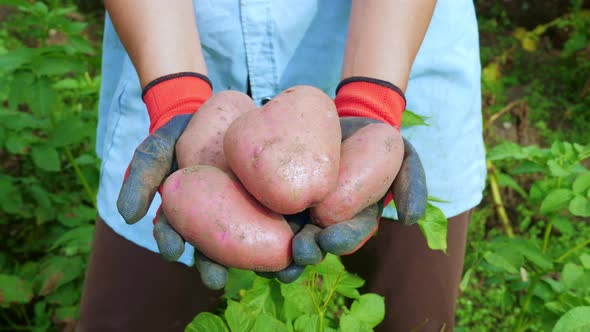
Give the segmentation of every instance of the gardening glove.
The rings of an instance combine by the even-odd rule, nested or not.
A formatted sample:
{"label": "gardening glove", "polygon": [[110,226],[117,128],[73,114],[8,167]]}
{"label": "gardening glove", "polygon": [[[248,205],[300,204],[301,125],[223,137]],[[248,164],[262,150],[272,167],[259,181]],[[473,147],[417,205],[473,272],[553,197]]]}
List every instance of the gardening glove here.
{"label": "gardening glove", "polygon": [[[137,148],[127,170],[117,202],[118,211],[128,224],[134,224],[145,216],[156,193],[166,177],[176,169],[175,154],[175,146],[178,139],[186,127],[191,117],[212,94],[212,88],[209,80],[206,76],[195,73],[178,73],[159,78],[151,82],[144,88],[142,97],[147,107],[150,120],[149,135]],[[166,260],[173,261],[177,260],[184,251],[184,239],[169,225],[165,216],[159,207],[154,223],[154,236],[161,254]]]}
{"label": "gardening glove", "polygon": [[[388,192],[378,203],[366,208],[350,220],[340,222],[319,231],[317,237],[320,248],[325,251],[338,255],[350,254],[359,249],[376,231],[383,207],[387,205],[393,199],[396,205],[399,221],[406,225],[415,224],[424,214],[426,209],[427,191],[423,167],[415,150],[409,142],[404,139],[404,145],[405,151],[401,167]],[[358,130],[372,123],[386,123],[399,130],[401,126],[402,113],[405,109],[405,98],[403,92],[393,84],[380,80],[363,77],[353,77],[343,80],[338,87],[335,102],[341,120],[342,136],[343,141],[352,135]]]}
{"label": "gardening glove", "polygon": [[277,272],[256,272],[259,276],[267,278],[276,278],[284,283],[290,283],[298,279],[305,270],[305,265],[313,265],[317,264],[325,257],[326,253],[320,249],[317,243],[317,234],[320,229],[311,223],[311,219],[309,213],[309,209],[293,215],[284,215],[294,234],[292,246],[293,261],[288,267],[281,271]]}

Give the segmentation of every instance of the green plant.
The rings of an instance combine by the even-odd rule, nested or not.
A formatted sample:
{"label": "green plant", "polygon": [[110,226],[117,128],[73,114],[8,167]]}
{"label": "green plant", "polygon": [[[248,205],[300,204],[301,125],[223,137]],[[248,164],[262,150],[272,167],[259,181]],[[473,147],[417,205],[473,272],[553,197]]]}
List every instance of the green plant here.
{"label": "green plant", "polygon": [[[512,190],[520,199],[517,207],[519,218],[516,224],[508,219],[508,224],[517,226],[514,233],[506,236],[491,231],[489,241],[479,243],[468,259],[468,265],[462,285],[466,288],[472,275],[477,272],[484,281],[483,287],[491,286],[499,297],[501,311],[512,310],[512,319],[502,318],[501,324],[506,330],[517,331],[549,329],[556,325],[555,331],[566,331],[571,324],[584,323],[590,325],[590,317],[567,323],[568,312],[577,308],[590,305],[590,252],[585,247],[590,245],[590,227],[584,224],[590,216],[590,171],[579,163],[590,157],[590,147],[564,142],[555,142],[548,150],[532,146],[521,146],[508,142],[496,146],[488,152],[488,160],[497,170],[499,185]],[[582,233],[574,233],[578,222],[581,226]],[[528,183],[527,190],[518,183]]]}
{"label": "green plant", "polygon": [[20,2],[8,8],[13,11],[0,27],[0,32],[3,36],[0,46],[0,151],[2,161],[0,165],[0,253],[0,325],[12,330],[28,330],[43,331],[74,323],[77,316],[79,297],[96,215],[95,195],[98,179],[99,163],[93,151],[96,122],[96,107],[100,78],[96,74],[99,60],[95,47],[85,38],[88,25],[72,7],[62,8],[59,2],[49,6],[42,2]]}
{"label": "green plant", "polygon": [[322,263],[313,267],[308,267],[304,273],[295,283],[283,284],[275,280],[270,280],[258,277],[252,272],[232,269],[224,297],[227,301],[227,305],[221,314],[215,315],[211,313],[201,313],[187,326],[186,331],[322,331],[334,331],[338,328],[342,331],[369,331],[384,319],[385,311],[384,298],[375,294],[359,294],[358,289],[365,283],[361,278],[345,271],[344,267],[336,256],[328,255]]}

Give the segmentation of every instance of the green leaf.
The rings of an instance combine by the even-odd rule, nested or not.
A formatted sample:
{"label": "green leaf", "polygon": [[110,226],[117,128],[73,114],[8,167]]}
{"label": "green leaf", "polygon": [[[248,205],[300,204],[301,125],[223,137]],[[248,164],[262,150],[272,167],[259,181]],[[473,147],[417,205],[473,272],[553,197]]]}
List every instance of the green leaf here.
{"label": "green leaf", "polygon": [[8,100],[10,108],[14,110],[18,110],[17,106],[21,104],[29,101],[30,95],[30,88],[33,83],[35,79],[33,73],[27,70],[20,70],[15,73],[10,88],[10,92],[8,96]]}
{"label": "green leaf", "polygon": [[20,214],[24,208],[24,205],[21,192],[17,186],[13,182],[10,177],[0,176],[0,196],[4,198],[0,202],[0,209],[5,212],[9,214],[16,215]]}
{"label": "green leaf", "polygon": [[14,71],[23,65],[30,62],[35,54],[35,49],[22,47],[0,55],[0,72],[8,73]]}
{"label": "green leaf", "polygon": [[508,159],[517,160],[524,159],[528,156],[524,152],[523,148],[519,145],[515,143],[509,142],[505,142],[497,145],[487,152],[487,159],[492,161]]}
{"label": "green leaf", "polygon": [[70,53],[76,53],[94,54],[95,50],[89,42],[84,38],[74,36],[70,36],[69,39],[70,44],[72,52]]}
{"label": "green leaf", "polygon": [[82,33],[83,31],[88,25],[86,22],[67,21],[67,23],[63,24],[62,28],[64,32],[68,35],[74,35]]}
{"label": "green leaf", "polygon": [[384,319],[385,315],[385,305],[384,298],[376,294],[369,293],[367,294],[361,295],[359,299],[355,300],[352,304],[350,314],[359,320],[367,324],[371,328],[375,327]]}
{"label": "green leaf", "polygon": [[40,57],[35,59],[34,62],[36,72],[38,75],[51,76],[57,76],[72,72],[76,73],[83,72],[85,68],[81,62],[74,61],[70,58],[44,55]]}
{"label": "green leaf", "polygon": [[60,305],[61,306],[68,306],[75,305],[79,302],[80,298],[80,290],[75,283],[70,283],[65,285],[54,292],[45,297],[47,303]]}
{"label": "green leaf", "polygon": [[565,314],[561,317],[553,328],[553,332],[583,332],[590,331],[590,306],[581,306],[572,309]]}
{"label": "green leaf", "polygon": [[207,312],[202,312],[196,316],[190,324],[185,328],[185,332],[229,332],[226,326],[221,318],[211,313]]}
{"label": "green leaf", "polygon": [[[298,281],[288,284],[281,284],[281,293],[285,300],[285,307],[289,302],[289,305],[295,307],[300,311],[305,314],[312,314],[316,311],[312,300],[303,282],[298,280]],[[294,318],[293,316],[288,318]]]}
{"label": "green leaf", "polygon": [[573,235],[575,231],[573,224],[571,220],[565,217],[561,216],[553,216],[552,221],[553,227],[563,234],[566,235]]}
{"label": "green leaf", "polygon": [[88,137],[92,135],[93,131],[92,126],[88,123],[81,122],[77,117],[72,116],[61,120],[63,121],[58,122],[55,128],[51,133],[48,142],[52,147],[60,147],[74,144],[85,143]]}
{"label": "green leaf", "polygon": [[513,274],[517,274],[518,272],[517,266],[515,266],[507,259],[503,256],[495,253],[493,252],[486,252],[484,255],[484,259],[489,263],[494,266],[498,268]]}
{"label": "green leaf", "polygon": [[508,187],[513,189],[514,190],[524,198],[527,198],[527,194],[524,190],[512,177],[507,175],[503,173],[499,173],[498,176],[499,185],[504,187]]}
{"label": "green leaf", "polygon": [[88,207],[83,205],[77,205],[71,208],[66,208],[59,214],[57,218],[60,223],[65,226],[72,228],[77,227],[83,225],[87,225],[96,219],[97,212],[95,208]]}
{"label": "green leaf", "polygon": [[566,263],[561,273],[561,280],[565,286],[569,289],[574,289],[577,281],[584,275],[584,271],[582,267],[576,264],[572,263]]}
{"label": "green leaf", "polygon": [[94,225],[89,225],[85,226],[81,226],[70,230],[66,232],[61,235],[54,241],[49,250],[54,250],[61,247],[66,256],[70,256],[81,253],[86,254],[90,252],[94,229]]}
{"label": "green leaf", "polygon": [[58,90],[74,90],[79,88],[80,87],[80,83],[76,80],[71,78],[66,78],[53,84],[53,89]]}
{"label": "green leaf", "polygon": [[569,57],[574,53],[587,47],[588,43],[585,33],[573,33],[569,39],[565,43],[563,47],[562,54],[563,57]]}
{"label": "green leaf", "polygon": [[420,228],[427,241],[429,248],[435,250],[441,250],[446,253],[447,247],[447,228],[448,222],[442,211],[433,205],[428,203],[425,216],[417,222]]}
{"label": "green leaf", "polygon": [[62,286],[82,276],[84,272],[85,265],[80,257],[49,256],[42,264],[39,275],[35,278],[35,282],[38,286],[38,295],[45,296]]}
{"label": "green leaf", "polygon": [[541,269],[550,270],[553,266],[552,260],[543,253],[541,249],[529,241],[522,239],[515,239],[519,252],[528,260],[534,264]]}
{"label": "green leaf", "polygon": [[549,168],[551,175],[555,177],[564,177],[569,176],[570,172],[569,168],[567,168],[561,165],[558,161],[554,160],[550,160],[546,163]]}
{"label": "green leaf", "polygon": [[55,172],[59,171],[61,169],[61,165],[58,153],[56,149],[52,147],[43,146],[32,147],[31,154],[33,161],[37,167],[46,171]]}
{"label": "green leaf", "polygon": [[234,301],[230,300],[229,299],[228,304],[224,314],[227,324],[232,332],[246,332],[250,331],[253,327],[255,321],[255,317],[251,311],[246,306]]}
{"label": "green leaf", "polygon": [[37,205],[37,208],[44,212],[51,217],[53,214],[53,207],[50,200],[51,194],[38,184],[36,183],[27,185],[27,189],[29,193],[30,193]]}
{"label": "green leaf", "polygon": [[590,271],[585,271],[583,275],[578,278],[574,283],[574,285],[573,289],[578,290],[582,294],[590,294]]}
{"label": "green leaf", "polygon": [[473,268],[469,268],[464,274],[461,280],[459,287],[462,293],[463,292],[467,289],[470,280],[471,279],[471,275],[473,272]]}
{"label": "green leaf", "polygon": [[587,198],[582,196],[576,195],[570,202],[569,206],[569,210],[573,215],[581,217],[590,217],[590,199]]}
{"label": "green leaf", "polygon": [[590,172],[586,172],[576,178],[572,186],[572,189],[575,194],[579,194],[583,195],[584,194],[586,190],[590,188]]}
{"label": "green leaf", "polygon": [[343,314],[340,318],[340,327],[342,332],[372,332],[373,330],[365,323],[354,316],[347,314]]}
{"label": "green leaf", "polygon": [[357,299],[360,295],[357,289],[363,286],[365,282],[363,279],[355,275],[346,272],[340,280],[335,290],[338,293],[346,297],[351,298]]}
{"label": "green leaf", "polygon": [[544,301],[542,302],[547,302],[553,299],[555,295],[555,293],[550,286],[545,283],[538,283],[533,292],[534,296],[535,296],[540,299]]}
{"label": "green leaf", "polygon": [[57,100],[57,96],[55,92],[51,87],[49,82],[47,78],[42,78],[33,83],[29,90],[31,95],[27,99],[30,108],[36,115],[47,116],[49,115],[53,106]]}
{"label": "green leaf", "polygon": [[274,317],[266,313],[257,316],[256,320],[254,325],[253,332],[287,332],[287,328],[284,323],[278,320]]}
{"label": "green leaf", "polygon": [[58,307],[54,312],[53,319],[57,322],[65,323],[69,323],[71,324],[75,322],[78,318],[79,314],[79,307],[77,306],[66,306],[64,307]]}
{"label": "green leaf", "polygon": [[524,160],[522,163],[515,168],[511,170],[511,174],[515,175],[524,174],[540,173],[545,171],[545,168],[538,164],[528,160]]}
{"label": "green leaf", "polygon": [[551,278],[543,278],[542,280],[548,284],[554,292],[559,293],[561,293],[566,290],[566,289],[562,282],[555,280]]}
{"label": "green leaf", "polygon": [[319,321],[319,317],[318,315],[314,315],[306,314],[296,319],[294,326],[294,330],[297,332],[316,332],[318,331]]}
{"label": "green leaf", "polygon": [[582,254],[581,254],[579,258],[582,264],[585,269],[590,270],[590,255],[584,253]]}
{"label": "green leaf", "polygon": [[541,204],[540,213],[544,214],[566,208],[569,202],[573,197],[573,192],[569,189],[554,189],[548,193],[548,194],[544,199]]}
{"label": "green leaf", "polygon": [[7,307],[13,303],[27,303],[31,300],[33,296],[32,287],[30,283],[22,279],[17,276],[4,274],[0,274],[0,307]]}
{"label": "green leaf", "polygon": [[6,140],[5,145],[8,151],[13,154],[27,154],[29,151],[31,146],[39,143],[39,139],[35,136],[34,136],[30,130],[23,130],[19,132],[11,132],[8,136]]}
{"label": "green leaf", "polygon": [[433,196],[428,195],[427,199],[429,202],[442,203],[449,203],[449,201]]}
{"label": "green leaf", "polygon": [[46,16],[48,13],[48,9],[47,5],[42,2],[35,2],[32,6],[28,8],[31,13],[37,16]]}
{"label": "green leaf", "polygon": [[331,254],[327,254],[323,261],[319,264],[313,267],[313,271],[317,272],[323,276],[328,277],[335,276],[345,269],[339,257]]}
{"label": "green leaf", "polygon": [[402,120],[402,126],[404,127],[417,126],[428,126],[427,122],[424,119],[426,118],[408,110],[403,111]]}
{"label": "green leaf", "polygon": [[544,180],[539,180],[534,182],[531,186],[529,192],[529,199],[531,203],[540,203],[545,197],[552,188],[550,184],[548,179],[542,179]]}
{"label": "green leaf", "polygon": [[237,298],[240,291],[246,290],[251,288],[256,278],[256,274],[252,271],[247,270],[243,270],[232,268],[228,268],[228,278],[224,290],[224,295],[221,297],[228,299]]}
{"label": "green leaf", "polygon": [[290,300],[286,297],[283,306],[283,313],[284,319],[288,324],[292,324],[292,322],[296,320],[299,317],[305,314],[305,313],[300,310],[295,302]]}
{"label": "green leaf", "polygon": [[252,288],[246,292],[241,302],[250,306],[256,309],[257,313],[260,312],[268,313],[273,316],[278,316],[281,312],[283,300],[280,291],[280,287],[277,281],[257,277],[254,281]]}
{"label": "green leaf", "polygon": [[552,301],[550,302],[546,302],[544,305],[546,309],[557,315],[563,315],[567,310],[564,304],[558,301]]}

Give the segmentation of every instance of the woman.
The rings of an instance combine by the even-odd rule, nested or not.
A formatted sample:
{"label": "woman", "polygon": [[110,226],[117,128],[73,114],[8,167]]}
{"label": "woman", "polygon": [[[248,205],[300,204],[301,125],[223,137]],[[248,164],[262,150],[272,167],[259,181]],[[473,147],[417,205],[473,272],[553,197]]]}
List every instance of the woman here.
{"label": "woman", "polygon": [[[102,84],[97,144],[97,152],[103,163],[98,197],[99,215],[82,301],[78,331],[180,331],[200,311],[213,310],[219,293],[208,290],[199,284],[197,270],[162,260],[152,234],[154,217],[160,202],[157,196],[150,206],[148,193],[133,197],[123,194],[117,201],[127,167],[138,145],[161,127],[172,137],[181,133],[187,118],[214,92],[230,89],[249,92],[256,103],[261,104],[281,91],[298,84],[313,85],[334,96],[336,88],[344,78],[362,77],[342,86],[335,99],[341,116],[362,115],[399,127],[404,106],[427,119],[429,126],[403,128],[402,133],[417,149],[424,165],[429,193],[448,202],[439,205],[449,220],[448,255],[429,250],[417,226],[405,227],[385,219],[381,221],[379,234],[356,253],[344,258],[346,268],[367,279],[366,290],[386,296],[386,319],[377,329],[385,331],[406,331],[416,328],[426,331],[453,330],[454,310],[461,273],[470,211],[481,199],[485,176],[485,164],[480,111],[480,71],[477,26],[472,2],[465,0],[418,1],[384,0],[321,1],[317,0],[289,1],[206,1],[106,0],[108,14],[105,26]],[[191,265],[193,252],[189,246],[178,260]],[[147,181],[131,172],[126,183]],[[393,208],[383,210],[383,218],[395,218]],[[120,202],[131,202],[143,209],[127,208]],[[366,107],[366,99],[379,101],[371,107]],[[127,226],[123,219],[136,223]]]}

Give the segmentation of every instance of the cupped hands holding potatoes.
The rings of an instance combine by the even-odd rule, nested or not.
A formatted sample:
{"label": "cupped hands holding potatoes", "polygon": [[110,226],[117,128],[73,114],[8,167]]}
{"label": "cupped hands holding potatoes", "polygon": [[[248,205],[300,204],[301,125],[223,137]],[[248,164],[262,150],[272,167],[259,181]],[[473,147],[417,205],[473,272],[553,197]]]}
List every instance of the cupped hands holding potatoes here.
{"label": "cupped hands holding potatoes", "polygon": [[[275,277],[284,282],[294,281],[303,271],[305,266],[319,263],[327,252],[340,255],[353,253],[372,236],[376,229],[386,196],[392,192],[402,223],[413,224],[424,213],[427,196],[423,170],[416,152],[400,135],[399,126],[405,101],[402,92],[360,77],[341,83],[335,102],[319,89],[308,86],[296,86],[286,90],[259,109],[247,95],[233,91],[221,92],[209,98],[188,121],[182,116],[183,127],[165,139],[167,145],[155,144],[159,149],[139,147],[130,166],[129,176],[123,185],[119,199],[119,210],[128,222],[146,210],[161,182],[162,210],[155,224],[154,235],[161,253],[167,260],[177,260],[183,252],[185,240],[197,249],[196,263],[204,283],[208,288],[219,289],[225,285],[228,267],[253,270],[263,276]],[[373,111],[370,106],[403,108],[393,117]],[[161,129],[152,133],[161,136],[166,133]],[[146,159],[144,151],[152,152],[152,157]],[[173,118],[169,123],[181,121]]]}

